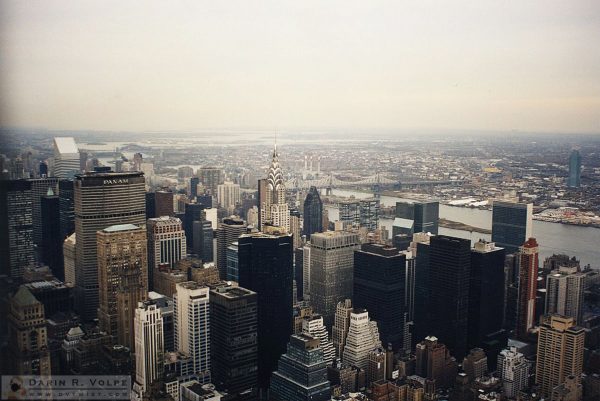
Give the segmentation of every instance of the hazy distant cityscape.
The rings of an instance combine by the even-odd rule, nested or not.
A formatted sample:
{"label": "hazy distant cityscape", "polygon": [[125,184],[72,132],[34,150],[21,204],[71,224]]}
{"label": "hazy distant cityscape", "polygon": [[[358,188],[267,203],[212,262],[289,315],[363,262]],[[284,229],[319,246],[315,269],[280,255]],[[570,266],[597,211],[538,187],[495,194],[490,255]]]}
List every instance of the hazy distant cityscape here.
{"label": "hazy distant cityscape", "polygon": [[322,1],[136,1],[2,0],[0,8],[0,400],[163,401],[600,401],[600,2],[587,0],[506,2],[484,0]]}

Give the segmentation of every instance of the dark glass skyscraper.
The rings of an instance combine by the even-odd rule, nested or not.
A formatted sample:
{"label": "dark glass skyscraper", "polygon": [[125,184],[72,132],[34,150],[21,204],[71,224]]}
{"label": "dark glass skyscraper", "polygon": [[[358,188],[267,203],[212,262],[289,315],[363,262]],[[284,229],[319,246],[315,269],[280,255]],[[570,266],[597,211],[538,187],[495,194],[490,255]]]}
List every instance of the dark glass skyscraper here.
{"label": "dark glass skyscraper", "polygon": [[580,186],[581,172],[581,153],[577,150],[573,150],[569,158],[569,174],[567,182],[568,187],[576,188]]}
{"label": "dark glass skyscraper", "polygon": [[363,244],[360,250],[354,251],[354,280],[353,303],[354,307],[367,309],[371,318],[377,322],[381,340],[384,345],[391,343],[394,349],[401,348],[403,341],[403,323],[405,308],[405,266],[406,262],[405,255],[399,254],[397,249],[388,247],[378,244]]}
{"label": "dark glass skyscraper", "polygon": [[24,180],[18,180],[12,181],[0,180],[0,273],[13,278],[21,277],[26,267],[33,263],[34,258],[32,213],[32,199],[31,182]]}
{"label": "dark glass skyscraper", "polygon": [[205,206],[199,203],[186,203],[185,208],[184,228],[186,236],[188,249],[190,252],[193,248],[194,243],[193,226],[194,221],[202,221],[203,219],[202,212],[205,208]]}
{"label": "dark glass skyscraper", "polygon": [[505,248],[507,254],[516,252],[519,248],[532,234],[532,225],[533,205],[521,203],[504,201],[494,201],[492,212],[492,240],[497,246]]}
{"label": "dark glass skyscraper", "polygon": [[428,322],[429,334],[439,338],[441,342],[445,343],[457,359],[463,358],[467,351],[467,333],[469,286],[469,278],[471,259],[470,240],[440,235],[431,237],[429,249],[429,300],[427,308],[430,315]]}
{"label": "dark glass skyscraper", "polygon": [[214,261],[214,247],[213,242],[214,236],[211,222],[207,220],[193,221],[193,252],[205,263]]}
{"label": "dark glass skyscraper", "polygon": [[224,390],[230,393],[238,393],[250,389],[256,389],[258,376],[257,367],[258,348],[257,327],[257,293],[241,287],[233,287],[224,285],[210,290],[211,369],[212,380],[219,390]]}
{"label": "dark glass skyscraper", "polygon": [[312,186],[309,191],[305,199],[304,204],[303,219],[304,217],[303,235],[305,235],[307,239],[310,239],[310,235],[316,232],[321,232],[323,229],[322,225],[323,219],[323,205],[318,191],[316,187]]}
{"label": "dark glass skyscraper", "polygon": [[502,319],[504,307],[504,291],[505,285],[504,266],[505,252],[503,248],[496,247],[494,243],[479,241],[475,245],[471,252],[471,264],[469,290],[468,336],[469,348],[480,347],[486,336],[499,332],[502,328]]}
{"label": "dark glass skyscraper", "polygon": [[271,390],[270,394],[273,400],[278,401],[325,401],[330,399],[330,385],[327,379],[327,371],[326,364],[323,358],[323,352],[319,345],[319,339],[304,333],[292,335],[285,354],[280,359],[277,371],[273,373],[271,381]]}
{"label": "dark glass skyscraper", "polygon": [[278,358],[285,352],[287,343],[292,332],[293,316],[293,301],[292,297],[293,277],[293,245],[292,236],[284,232],[278,232],[276,227],[265,226],[267,232],[246,234],[242,235],[238,240],[239,272],[239,285],[258,293],[258,358],[259,388],[264,389],[268,388],[270,375],[276,368]]}
{"label": "dark glass skyscraper", "polygon": [[439,202],[435,201],[429,202],[396,202],[396,218],[393,225],[393,235],[403,234],[412,235],[413,233],[426,232],[437,235],[439,226]]}
{"label": "dark glass skyscraper", "polygon": [[61,280],[64,280],[63,249],[63,238],[61,237],[60,214],[60,198],[49,191],[47,195],[41,198],[41,205],[42,253],[42,259],[50,268],[54,276]]}

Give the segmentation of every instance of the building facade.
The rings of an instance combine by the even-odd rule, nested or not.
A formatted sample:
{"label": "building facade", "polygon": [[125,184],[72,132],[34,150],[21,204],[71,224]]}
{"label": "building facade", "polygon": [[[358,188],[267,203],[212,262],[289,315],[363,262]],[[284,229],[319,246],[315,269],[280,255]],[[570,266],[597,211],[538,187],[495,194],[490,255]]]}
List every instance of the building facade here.
{"label": "building facade", "polygon": [[313,186],[309,190],[304,201],[303,218],[303,236],[304,234],[309,241],[311,234],[321,232],[323,231],[323,205],[317,188]]}
{"label": "building facade", "polygon": [[161,265],[167,265],[172,269],[177,262],[186,256],[186,239],[181,220],[175,217],[163,216],[162,217],[152,218],[147,220],[148,257],[148,280],[150,289],[154,289],[154,272]]}
{"label": "building facade", "polygon": [[322,350],[319,346],[319,339],[306,334],[293,334],[290,339],[286,353],[281,356],[277,370],[273,372],[271,380],[271,389],[270,394],[273,400],[280,401],[326,401],[330,399],[330,392],[326,366]]}
{"label": "building facade", "polygon": [[519,250],[519,249],[527,239],[532,237],[533,215],[533,204],[527,204],[514,202],[494,200],[492,210],[492,242],[496,243],[499,247],[505,248],[507,254],[513,253]]}
{"label": "building facade", "polygon": [[569,376],[575,376],[579,382],[583,368],[584,345],[585,331],[582,327],[575,326],[574,318],[557,315],[547,315],[539,329],[537,350],[536,373],[535,381],[539,388],[540,393],[547,397],[551,395],[554,388],[564,383]]}
{"label": "building facade", "polygon": [[568,267],[562,266],[557,269],[552,271],[546,278],[546,291],[545,314],[558,314],[571,317],[575,320],[575,324],[583,324],[583,315],[584,297],[586,274],[578,271],[578,267]]}
{"label": "building facade", "polygon": [[377,321],[380,335],[384,345],[391,344],[396,349],[403,347],[403,329],[405,309],[405,276],[406,262],[405,255],[398,253],[398,249],[378,244],[363,244],[360,250],[354,251],[354,280],[353,303],[355,308],[363,308],[368,310],[371,318]]}
{"label": "building facade", "polygon": [[148,291],[147,240],[145,229],[131,224],[111,226],[99,231],[97,235],[97,256],[98,266],[99,300],[98,315],[100,328],[114,338],[118,344],[133,348],[135,343],[134,326],[135,310],[138,304],[146,299]]}
{"label": "building facade", "polygon": [[135,381],[141,388],[142,394],[146,394],[152,384],[163,377],[164,365],[164,336],[163,317],[160,308],[154,300],[140,302],[135,310],[134,324],[135,342],[135,360],[136,364],[135,373]]}
{"label": "building facade", "polygon": [[0,273],[13,278],[18,278],[22,277],[24,270],[34,262],[33,227],[32,218],[32,198],[31,183],[25,180],[0,180]]}
{"label": "building facade", "polygon": [[238,256],[239,282],[241,286],[257,293],[258,305],[258,354],[259,388],[267,389],[270,375],[275,369],[279,358],[286,350],[286,344],[293,329],[293,251],[292,236],[284,231],[278,231],[273,227],[266,226],[268,230],[264,233],[256,232],[242,235],[238,240]]}
{"label": "building facade", "polygon": [[360,248],[359,234],[339,231],[328,231],[323,233],[316,233],[311,236],[310,267],[310,282],[309,289],[311,303],[316,313],[322,314],[326,326],[331,327],[333,323],[337,303],[346,299],[352,299],[353,287],[354,251]]}
{"label": "building facade", "polygon": [[126,224],[132,224],[141,227],[145,227],[145,182],[143,174],[139,172],[127,173],[97,172],[92,172],[76,176],[74,185],[75,189],[75,217],[76,249],[76,269],[75,286],[76,310],[81,316],[83,320],[91,320],[97,317],[99,284],[98,277],[97,242],[97,232],[113,225]]}
{"label": "building facade", "polygon": [[201,286],[194,282],[189,281],[176,284],[176,291],[173,296],[174,306],[174,346],[176,350],[186,355],[192,359],[193,373],[203,378],[210,378],[211,360],[211,352],[209,288]]}
{"label": "building facade", "polygon": [[518,256],[519,260],[519,283],[517,305],[517,320],[516,333],[519,338],[526,339],[529,331],[535,326],[537,285],[537,279],[539,260],[538,255],[539,249],[537,241],[533,238],[529,238],[520,249]]}
{"label": "building facade", "polygon": [[257,360],[258,356],[258,340],[257,331],[258,317],[257,294],[245,288],[222,285],[211,290],[210,295],[211,364],[212,382],[219,390],[223,390],[229,393],[238,393],[257,388],[258,380]]}

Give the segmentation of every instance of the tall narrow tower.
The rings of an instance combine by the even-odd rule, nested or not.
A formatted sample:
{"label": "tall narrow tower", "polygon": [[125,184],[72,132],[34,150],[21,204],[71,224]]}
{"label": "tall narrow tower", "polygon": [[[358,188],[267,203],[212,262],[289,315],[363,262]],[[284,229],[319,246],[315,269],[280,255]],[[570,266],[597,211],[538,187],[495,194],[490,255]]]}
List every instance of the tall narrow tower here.
{"label": "tall narrow tower", "polygon": [[526,338],[529,331],[535,325],[535,309],[537,286],[538,258],[538,244],[535,238],[529,238],[520,249],[519,260],[519,286],[518,299],[517,322],[516,333],[519,338]]}
{"label": "tall narrow tower", "polygon": [[279,158],[276,145],[275,145],[272,156],[272,161],[268,173],[264,197],[261,201],[261,218],[260,222],[262,231],[266,223],[280,227],[284,227],[289,233],[290,229],[290,216],[286,199],[286,194],[283,173],[279,163]]}

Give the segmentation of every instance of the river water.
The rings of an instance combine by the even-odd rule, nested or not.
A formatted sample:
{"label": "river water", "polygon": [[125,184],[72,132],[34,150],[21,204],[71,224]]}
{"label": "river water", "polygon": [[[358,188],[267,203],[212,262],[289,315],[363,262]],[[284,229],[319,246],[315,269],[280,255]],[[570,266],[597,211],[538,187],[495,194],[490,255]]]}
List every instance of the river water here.
{"label": "river water", "polygon": [[[540,246],[540,265],[544,259],[554,253],[561,253],[577,257],[581,262],[582,266],[589,264],[594,268],[600,268],[600,228],[587,227],[533,220],[533,235],[537,240]],[[491,229],[491,223],[492,211],[484,210],[461,207],[456,207],[440,204],[440,217],[477,227]],[[492,235],[440,227],[439,232],[440,234],[469,239],[474,242],[481,238],[487,240],[491,239]],[[372,197],[370,193],[334,189],[333,195],[348,197],[352,195],[358,199]],[[395,202],[407,199],[387,196],[381,196],[381,204],[387,206],[395,206]],[[388,229],[391,235],[393,219],[381,218],[380,224]],[[333,207],[328,207],[330,220],[332,221],[338,218],[338,210]]]}

